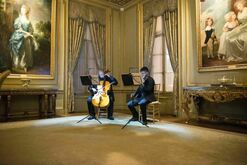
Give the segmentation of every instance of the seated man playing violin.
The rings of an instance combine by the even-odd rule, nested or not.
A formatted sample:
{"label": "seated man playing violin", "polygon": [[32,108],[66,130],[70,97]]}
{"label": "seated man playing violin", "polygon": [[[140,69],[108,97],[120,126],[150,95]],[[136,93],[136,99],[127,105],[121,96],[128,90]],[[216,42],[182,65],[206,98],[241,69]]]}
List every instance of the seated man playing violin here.
{"label": "seated man playing violin", "polygon": [[146,109],[148,104],[156,100],[154,93],[154,88],[155,82],[153,78],[149,75],[149,71],[147,67],[142,67],[140,70],[141,77],[143,81],[143,82],[136,91],[133,97],[128,103],[128,107],[130,110],[133,116],[131,119],[131,121],[137,121],[139,120],[139,116],[137,110],[136,112],[135,106],[137,106],[139,105],[141,110],[143,122],[144,125],[147,125],[147,118]]}
{"label": "seated man playing violin", "polygon": [[[105,88],[105,84],[109,84],[107,93],[109,97],[109,98],[108,113],[108,119],[113,120],[114,120],[113,114],[114,100],[115,100],[112,85],[117,85],[118,83],[118,82],[109,72],[109,71],[104,72],[101,70],[99,70],[98,75],[99,81],[102,86],[102,88]],[[93,102],[94,95],[98,92],[98,89],[97,89],[94,84],[93,86],[89,86],[88,90],[89,90],[91,94],[88,98],[87,100],[88,110],[90,117],[87,119],[90,120],[95,119],[95,111],[94,107]]]}

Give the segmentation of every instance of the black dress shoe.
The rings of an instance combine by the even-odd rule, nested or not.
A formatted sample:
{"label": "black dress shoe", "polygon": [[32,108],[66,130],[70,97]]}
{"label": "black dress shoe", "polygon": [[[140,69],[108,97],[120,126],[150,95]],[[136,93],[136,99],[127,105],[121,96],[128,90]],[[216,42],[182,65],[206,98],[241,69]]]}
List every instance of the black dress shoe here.
{"label": "black dress shoe", "polygon": [[108,119],[110,120],[114,120],[114,117],[113,116],[109,116]]}
{"label": "black dress shoe", "polygon": [[132,121],[138,121],[138,118],[137,117],[133,117],[129,120]]}
{"label": "black dress shoe", "polygon": [[92,120],[95,119],[95,116],[92,116],[88,117],[88,120]]}

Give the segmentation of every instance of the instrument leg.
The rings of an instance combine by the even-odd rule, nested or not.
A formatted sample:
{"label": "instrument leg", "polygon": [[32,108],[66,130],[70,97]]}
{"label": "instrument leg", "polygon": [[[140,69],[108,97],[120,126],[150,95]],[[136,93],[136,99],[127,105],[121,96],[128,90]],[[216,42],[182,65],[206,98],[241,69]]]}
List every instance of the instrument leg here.
{"label": "instrument leg", "polygon": [[130,120],[120,129],[124,129],[131,121],[131,118]]}
{"label": "instrument leg", "polygon": [[[89,117],[91,116],[89,115],[87,115],[87,116],[76,122],[77,123],[78,123],[88,118]],[[103,123],[99,121],[98,118],[95,117],[94,119],[99,123],[101,124]]]}
{"label": "instrument leg", "polygon": [[[123,129],[131,122],[132,122],[131,118],[121,129]],[[149,126],[145,124],[144,124],[140,121],[138,119],[138,122],[142,124],[143,125],[144,125],[149,128]]]}
{"label": "instrument leg", "polygon": [[101,120],[100,122],[99,119],[95,117],[95,119],[98,123],[102,124]]}
{"label": "instrument leg", "polygon": [[77,123],[78,123],[84,120],[90,116],[91,115],[87,115],[87,116],[76,122]]}

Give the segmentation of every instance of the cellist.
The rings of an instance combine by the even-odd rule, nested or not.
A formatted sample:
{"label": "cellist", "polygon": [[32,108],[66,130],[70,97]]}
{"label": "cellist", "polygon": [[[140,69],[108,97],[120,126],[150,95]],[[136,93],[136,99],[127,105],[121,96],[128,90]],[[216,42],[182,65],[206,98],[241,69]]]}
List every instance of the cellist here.
{"label": "cellist", "polygon": [[[115,97],[114,99],[114,94],[113,90],[112,85],[117,85],[118,83],[118,81],[111,75],[109,70],[105,71],[99,70],[98,75],[99,82],[103,82],[103,86],[104,86],[104,82],[108,81],[111,84],[110,89],[109,89],[107,94],[108,94],[110,101],[109,100],[108,113],[108,119],[110,120],[114,120],[113,113],[114,103]],[[88,107],[88,111],[90,116],[88,119],[89,120],[95,119],[95,111],[94,107],[92,103],[93,96],[97,93],[97,88],[94,87],[96,86],[91,86],[88,88],[91,94],[92,95],[88,96],[87,103]]]}

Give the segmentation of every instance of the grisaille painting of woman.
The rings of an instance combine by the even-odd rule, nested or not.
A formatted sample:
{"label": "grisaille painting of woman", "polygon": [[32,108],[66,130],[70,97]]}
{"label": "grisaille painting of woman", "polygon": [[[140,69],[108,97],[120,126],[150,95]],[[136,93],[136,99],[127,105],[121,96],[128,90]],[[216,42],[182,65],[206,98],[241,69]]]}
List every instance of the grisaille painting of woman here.
{"label": "grisaille painting of woman", "polygon": [[200,45],[201,53],[199,56],[199,69],[211,68],[212,70],[216,68],[231,68],[228,66],[247,66],[247,0],[200,0],[200,37],[201,41]]}
{"label": "grisaille painting of woman", "polygon": [[50,75],[51,65],[51,18],[52,0],[0,0],[0,41],[0,70],[10,69],[13,74],[19,74]]}

